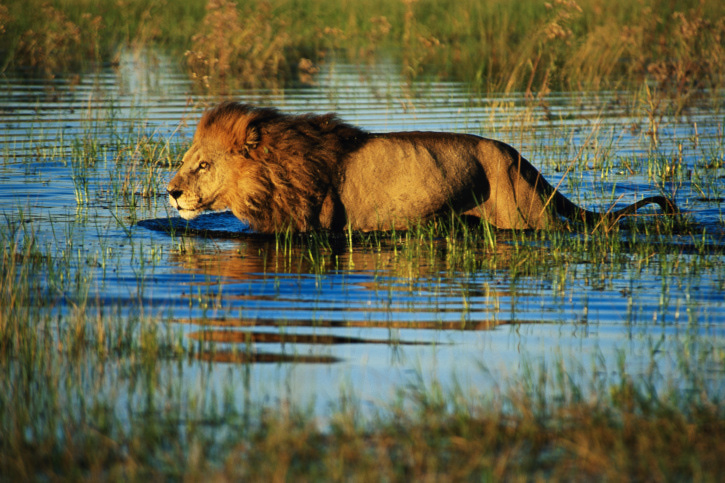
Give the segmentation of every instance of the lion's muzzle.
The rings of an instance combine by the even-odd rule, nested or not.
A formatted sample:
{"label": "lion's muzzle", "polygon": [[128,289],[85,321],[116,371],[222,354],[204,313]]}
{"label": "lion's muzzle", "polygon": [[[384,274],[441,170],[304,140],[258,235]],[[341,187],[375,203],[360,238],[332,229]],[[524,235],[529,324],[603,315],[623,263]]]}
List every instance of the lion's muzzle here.
{"label": "lion's muzzle", "polygon": [[169,197],[169,201],[172,207],[176,209],[181,217],[187,220],[190,220],[198,216],[201,210],[197,209],[189,209],[183,206],[182,205],[182,196],[184,195],[184,191],[179,189],[173,189],[170,185],[167,191]]}

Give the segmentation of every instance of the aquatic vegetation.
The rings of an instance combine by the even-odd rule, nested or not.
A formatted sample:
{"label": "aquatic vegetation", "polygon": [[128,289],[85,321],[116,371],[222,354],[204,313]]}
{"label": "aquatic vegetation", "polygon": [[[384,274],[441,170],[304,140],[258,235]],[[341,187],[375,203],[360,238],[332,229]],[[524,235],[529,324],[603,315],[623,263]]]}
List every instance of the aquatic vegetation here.
{"label": "aquatic vegetation", "polygon": [[340,410],[332,416],[329,431],[320,432],[305,413],[291,411],[282,415],[263,413],[252,425],[248,443],[233,449],[219,472],[226,477],[261,480],[278,478],[331,479],[493,479],[544,478],[550,480],[628,478],[686,479],[696,475],[706,480],[718,474],[712,470],[722,465],[714,455],[722,449],[722,418],[716,406],[694,407],[691,416],[685,417],[662,400],[653,400],[627,383],[612,388],[611,398],[590,400],[580,389],[563,382],[559,388],[565,392],[556,408],[538,399],[537,395],[514,391],[505,395],[483,396],[479,402],[471,403],[469,396],[460,393],[446,394],[438,386],[412,385],[401,392],[400,399],[387,416],[380,416],[371,429],[365,429],[354,409],[355,402],[341,401]]}
{"label": "aquatic vegetation", "polygon": [[[142,242],[130,258],[121,260],[110,244],[84,256],[72,244],[72,233],[59,234],[66,245],[59,251],[40,245],[28,212],[2,230],[0,313],[0,364],[6,376],[0,382],[5,397],[0,400],[0,468],[5,476],[25,479],[44,476],[133,478],[211,475],[249,479],[371,477],[533,477],[566,478],[574,474],[598,478],[662,475],[710,479],[722,473],[723,425],[721,386],[708,380],[703,368],[715,371],[715,382],[725,368],[720,319],[699,319],[697,305],[683,306],[689,320],[680,326],[662,299],[657,322],[640,321],[636,303],[639,284],[661,270],[663,284],[676,283],[689,296],[705,288],[699,277],[722,277],[722,259],[704,245],[684,254],[682,245],[626,242],[630,231],[579,237],[561,234],[479,234],[461,225],[426,226],[407,233],[356,235],[351,254],[345,241],[323,236],[280,235],[276,240],[236,243],[228,259],[200,240],[198,250],[179,254],[187,271],[202,273],[198,293],[190,286],[189,301],[202,320],[185,321],[142,315],[149,287],[111,305],[93,299],[99,277],[111,284],[111,266],[129,263],[134,266],[136,283],[143,284],[164,256],[148,256],[166,245]],[[527,303],[527,285],[538,279],[552,284],[559,298],[569,298],[582,278],[596,290],[615,291],[622,287],[620,276],[633,277],[624,294],[633,304],[627,325],[647,353],[642,371],[627,363],[624,349],[613,363],[601,347],[572,366],[561,352],[541,362],[522,354],[522,374],[511,382],[501,378],[494,359],[483,362],[480,371],[495,382],[487,390],[449,386],[419,370],[391,399],[366,410],[361,389],[354,386],[332,407],[319,412],[298,405],[253,404],[248,371],[222,370],[221,386],[214,383],[212,364],[331,364],[338,360],[327,353],[270,354],[256,348],[271,344],[391,345],[400,351],[421,328],[467,336],[497,327],[473,322],[382,322],[266,320],[213,315],[228,299],[244,294],[221,280],[265,275],[282,293],[311,273],[323,287],[335,282],[331,274],[350,269],[348,285],[356,286],[355,271],[377,271],[376,291],[404,294],[430,290],[439,292],[441,309],[449,296],[463,299],[462,318],[481,308],[481,292],[473,278],[496,272],[482,300],[506,303],[496,281],[511,279],[510,289],[521,291],[517,303]],[[304,334],[291,330],[309,325],[316,327],[398,328],[402,339],[368,340],[352,337],[350,332]],[[586,318],[560,327],[565,330],[604,331],[605,324]],[[665,375],[671,360],[679,367],[676,380]],[[185,336],[173,326],[199,326]],[[682,336],[666,335],[668,327],[683,331]],[[299,281],[286,279],[289,273],[299,273]],[[468,288],[452,291],[453,282]],[[525,332],[526,321],[514,321]]]}
{"label": "aquatic vegetation", "polygon": [[[0,51],[13,52],[11,59],[16,68],[28,68],[40,70],[48,76],[53,76],[79,67],[84,59],[102,60],[99,44],[101,40],[102,20],[100,15],[84,14],[75,21],[71,20],[62,8],[55,7],[48,3],[44,3],[36,8],[27,8],[21,13],[14,4],[12,10],[5,6],[0,14],[2,25],[0,36],[4,46]],[[16,37],[18,26],[29,27]]]}

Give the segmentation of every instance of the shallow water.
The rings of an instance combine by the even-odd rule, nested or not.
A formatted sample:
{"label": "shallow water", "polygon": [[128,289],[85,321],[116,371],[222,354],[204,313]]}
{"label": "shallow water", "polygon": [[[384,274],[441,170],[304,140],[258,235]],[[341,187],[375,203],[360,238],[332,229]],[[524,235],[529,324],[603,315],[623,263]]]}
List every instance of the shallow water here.
{"label": "shallow water", "polygon": [[[289,241],[255,235],[228,213],[203,215],[188,226],[166,205],[165,186],[175,170],[170,161],[188,144],[202,110],[219,99],[196,94],[185,77],[161,60],[128,55],[117,69],[82,77],[77,84],[9,78],[0,94],[0,222],[7,242],[34,243],[57,262],[58,273],[36,272],[34,281],[44,310],[69,317],[80,304],[97,317],[158,325],[160,338],[170,331],[189,357],[163,371],[166,378],[181,377],[182,384],[219,390],[230,385],[240,401],[313,403],[320,412],[348,393],[374,408],[392,403],[399,388],[421,380],[480,394],[531,381],[538,370],[554,375],[561,368],[582,386],[626,376],[666,386],[689,385],[688,372],[694,366],[715,392],[723,392],[725,318],[723,108],[704,104],[678,119],[662,118],[654,141],[651,122],[627,93],[551,94],[541,103],[518,95],[480,97],[459,84],[431,81],[409,84],[400,78],[394,65],[365,66],[327,65],[313,86],[299,85],[283,90],[236,91],[233,98],[296,112],[336,111],[346,120],[373,131],[430,130],[465,132],[501,139],[516,147],[556,185],[571,199],[591,209],[629,203],[665,189],[698,228],[697,235],[635,239],[634,243],[679,245],[682,250],[646,255],[625,251],[595,260],[585,252],[544,256],[541,270],[515,271],[521,260],[515,237],[502,234],[495,248],[478,247],[462,262],[454,241],[438,240],[426,248],[417,238],[374,237],[364,244],[341,237],[317,252],[304,237]],[[135,398],[133,390],[121,384],[111,390],[122,400]],[[662,174],[677,165],[676,175],[668,180]],[[475,259],[495,259],[495,265],[476,263]]]}

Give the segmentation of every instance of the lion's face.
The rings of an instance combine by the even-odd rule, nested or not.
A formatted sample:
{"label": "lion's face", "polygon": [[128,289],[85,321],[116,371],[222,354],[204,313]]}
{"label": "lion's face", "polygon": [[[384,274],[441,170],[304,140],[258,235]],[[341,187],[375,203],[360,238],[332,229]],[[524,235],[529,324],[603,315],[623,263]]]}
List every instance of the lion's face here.
{"label": "lion's face", "polygon": [[232,178],[235,172],[235,158],[232,154],[225,151],[222,146],[206,143],[195,142],[184,156],[182,166],[168,185],[167,189],[171,205],[177,209],[182,218],[189,220],[194,218],[204,211],[217,211],[225,209],[231,205],[230,192],[235,184]]}

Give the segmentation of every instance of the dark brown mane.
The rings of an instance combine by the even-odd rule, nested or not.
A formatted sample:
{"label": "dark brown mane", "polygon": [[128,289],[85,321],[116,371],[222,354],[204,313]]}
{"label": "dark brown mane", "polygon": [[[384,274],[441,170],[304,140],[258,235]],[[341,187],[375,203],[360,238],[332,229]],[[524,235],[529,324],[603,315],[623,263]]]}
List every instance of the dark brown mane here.
{"label": "dark brown mane", "polygon": [[333,114],[317,115],[287,115],[271,108],[260,108],[233,102],[226,102],[203,114],[194,139],[213,139],[222,144],[225,150],[242,156],[249,169],[254,168],[254,176],[247,175],[240,179],[241,188],[232,203],[232,210],[239,216],[248,219],[253,230],[268,231],[289,228],[302,231],[321,228],[336,228],[345,222],[336,187],[339,173],[338,167],[344,155],[355,149],[368,138],[368,134],[362,130],[343,122]]}

